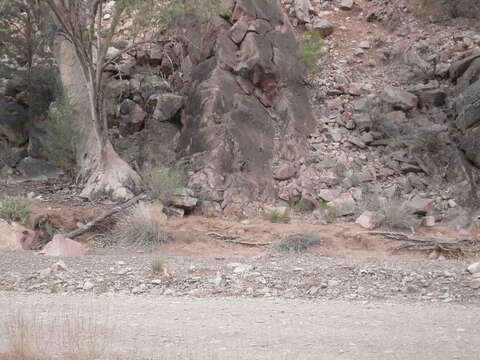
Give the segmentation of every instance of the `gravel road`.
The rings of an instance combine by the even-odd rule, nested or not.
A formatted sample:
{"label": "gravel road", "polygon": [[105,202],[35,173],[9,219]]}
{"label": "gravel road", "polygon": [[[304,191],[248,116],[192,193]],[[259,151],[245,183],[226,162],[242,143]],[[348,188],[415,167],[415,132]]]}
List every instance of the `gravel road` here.
{"label": "gravel road", "polygon": [[[480,308],[474,305],[436,304],[381,303],[274,299],[165,297],[120,295],[112,296],[73,295],[69,296],[37,294],[0,293],[0,318],[8,319],[13,309],[23,308],[27,314],[35,314],[36,319],[62,319],[67,308],[76,313],[95,314],[95,320],[111,327],[113,336],[104,340],[112,346],[111,351],[123,359],[318,359],[392,360],[403,359],[428,360],[477,359],[480,352]],[[5,336],[0,333],[0,348],[5,346]]]}

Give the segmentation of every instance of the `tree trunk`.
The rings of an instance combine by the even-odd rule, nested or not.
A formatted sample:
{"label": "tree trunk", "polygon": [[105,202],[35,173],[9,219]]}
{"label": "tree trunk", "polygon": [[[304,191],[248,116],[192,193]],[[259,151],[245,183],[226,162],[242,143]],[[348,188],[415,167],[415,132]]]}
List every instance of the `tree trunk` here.
{"label": "tree trunk", "polygon": [[76,146],[76,152],[77,164],[80,178],[85,184],[81,196],[89,198],[107,196],[115,200],[129,199],[140,190],[140,177],[128,164],[119,157],[108,138],[107,131],[103,123],[104,119],[102,115],[103,106],[98,106],[102,96],[96,93],[90,75],[85,73],[77,57],[74,46],[63,37],[57,36],[54,42],[53,51],[60,70],[61,79],[65,92],[69,97],[77,117],[76,122],[79,134]]}

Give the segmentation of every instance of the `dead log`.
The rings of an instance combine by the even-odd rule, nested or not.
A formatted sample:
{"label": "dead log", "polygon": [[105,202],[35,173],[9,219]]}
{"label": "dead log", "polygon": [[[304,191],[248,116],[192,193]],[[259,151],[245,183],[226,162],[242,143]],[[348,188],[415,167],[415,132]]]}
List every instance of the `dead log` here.
{"label": "dead log", "polygon": [[64,234],[65,237],[72,239],[83,234],[87,232],[98,223],[103,220],[117,213],[130,207],[141,200],[147,197],[143,192],[142,194],[138,195],[127,201],[111,209],[92,220],[75,230],[68,233]]}

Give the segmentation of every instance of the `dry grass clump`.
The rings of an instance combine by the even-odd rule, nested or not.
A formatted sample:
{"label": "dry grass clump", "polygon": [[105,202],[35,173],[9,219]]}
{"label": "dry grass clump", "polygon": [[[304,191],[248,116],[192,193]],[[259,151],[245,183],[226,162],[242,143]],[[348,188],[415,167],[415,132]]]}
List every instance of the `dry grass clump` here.
{"label": "dry grass clump", "polygon": [[5,351],[0,354],[0,360],[48,360],[52,359],[81,360],[88,360],[112,358],[109,354],[109,345],[114,332],[112,327],[98,322],[95,315],[95,311],[83,311],[75,309],[56,317],[49,314],[48,318],[42,319],[23,310],[10,311],[6,318],[2,320],[4,338],[6,346]]}
{"label": "dry grass clump", "polygon": [[416,215],[414,214],[413,210],[409,207],[407,202],[397,198],[388,199],[374,194],[369,195],[371,196],[366,196],[364,202],[363,210],[367,210],[379,213],[384,216],[384,220],[380,226],[388,230],[406,230],[410,231],[418,226],[420,222]]}
{"label": "dry grass clump", "polygon": [[306,251],[313,246],[317,246],[322,244],[322,240],[318,236],[311,234],[304,234],[298,233],[300,234],[295,234],[286,236],[280,240],[280,241],[277,245],[277,249],[281,251],[292,253],[302,253]]}
{"label": "dry grass clump", "polygon": [[153,275],[165,275],[166,273],[166,269],[164,261],[161,255],[155,253],[152,255],[151,264],[151,270]]}
{"label": "dry grass clump", "polygon": [[147,246],[155,246],[165,243],[168,239],[168,234],[165,230],[165,216],[162,211],[163,207],[159,204],[146,204],[142,202],[135,206],[124,219],[119,222],[111,232],[112,243],[116,243],[126,247]]}
{"label": "dry grass clump", "polygon": [[0,200],[0,218],[5,220],[12,221],[23,223],[27,220],[29,213],[29,209],[32,201],[25,197],[21,196],[6,196]]}

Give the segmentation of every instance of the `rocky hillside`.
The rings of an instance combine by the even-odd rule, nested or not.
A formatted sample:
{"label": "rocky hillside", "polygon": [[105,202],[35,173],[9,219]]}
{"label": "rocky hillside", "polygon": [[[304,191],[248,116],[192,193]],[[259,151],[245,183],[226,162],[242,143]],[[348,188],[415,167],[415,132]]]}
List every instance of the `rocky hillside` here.
{"label": "rocky hillside", "polygon": [[[166,37],[154,45],[130,52],[106,69],[109,78],[107,110],[111,136],[115,146],[125,160],[138,170],[160,163],[171,166],[180,164],[188,169],[188,196],[200,200],[187,209],[210,216],[221,214],[252,217],[273,208],[301,210],[326,223],[333,216],[352,220],[366,210],[376,211],[387,204],[432,221],[450,222],[465,229],[476,214],[480,162],[479,136],[480,38],[468,0],[445,4],[441,9],[427,0],[396,1],[382,0],[294,0],[274,1],[232,0],[226,2],[227,11],[205,22],[193,17],[183,17],[170,26]],[[30,116],[22,100],[23,84],[14,78],[5,78],[0,89],[0,135],[8,141],[2,153],[1,179],[10,184],[33,179],[57,179],[62,172],[42,159],[42,128]],[[305,35],[314,30],[323,36],[322,56],[312,71],[306,71],[297,55]],[[108,52],[113,55],[126,46],[119,41]]]}

